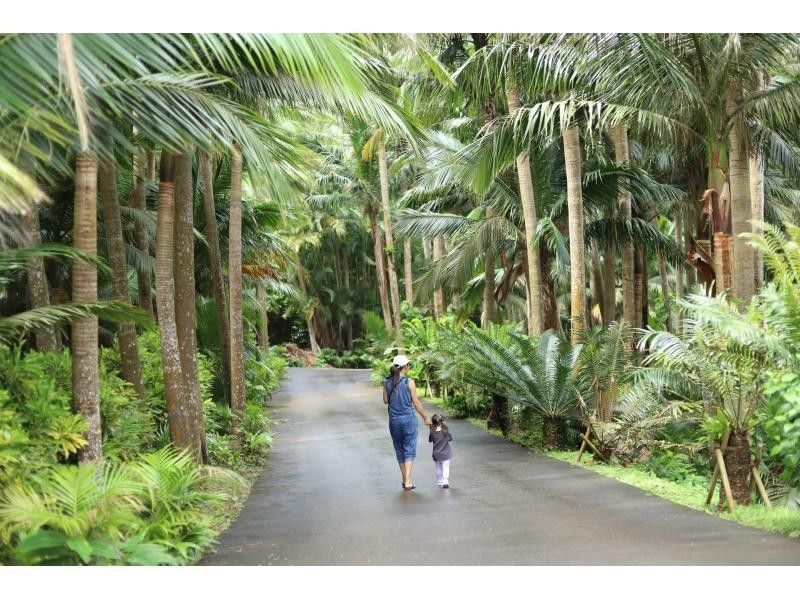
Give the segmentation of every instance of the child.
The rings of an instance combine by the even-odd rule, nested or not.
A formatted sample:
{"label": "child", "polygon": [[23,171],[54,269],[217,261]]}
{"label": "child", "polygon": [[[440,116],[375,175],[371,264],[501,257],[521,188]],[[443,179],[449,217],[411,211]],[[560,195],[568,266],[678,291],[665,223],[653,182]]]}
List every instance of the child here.
{"label": "child", "polygon": [[433,443],[433,458],[434,459],[438,485],[443,488],[449,488],[449,469],[452,452],[449,443],[452,439],[442,415],[434,414],[431,419],[429,441]]}

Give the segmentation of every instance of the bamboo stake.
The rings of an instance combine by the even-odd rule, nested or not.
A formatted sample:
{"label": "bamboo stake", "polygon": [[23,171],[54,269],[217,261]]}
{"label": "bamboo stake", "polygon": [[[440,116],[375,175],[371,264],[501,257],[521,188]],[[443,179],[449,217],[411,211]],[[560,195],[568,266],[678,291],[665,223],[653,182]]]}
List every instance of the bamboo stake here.
{"label": "bamboo stake", "polygon": [[[758,469],[760,465],[763,446],[763,443],[758,443],[756,450],[755,459],[751,463],[751,467]],[[756,489],[755,480],[755,476],[751,475],[749,483],[749,493],[752,493]]]}
{"label": "bamboo stake", "polygon": [[585,450],[587,443],[587,438],[589,433],[590,427],[588,424],[585,432],[582,438],[583,438],[582,444],[581,444],[579,452],[577,459],[577,462],[580,462],[583,454]]}
{"label": "bamboo stake", "polygon": [[602,461],[606,462],[607,460],[592,442],[588,437],[588,435],[584,435],[583,437],[585,442],[590,446],[594,452],[595,455],[599,457]]}
{"label": "bamboo stake", "polygon": [[[719,468],[717,463],[715,462],[711,481],[708,493],[706,499],[705,503],[706,505],[710,504],[712,498],[715,490],[717,482],[719,478]],[[724,451],[727,447],[728,442],[730,437],[730,428],[724,434],[722,440],[721,449]]]}
{"label": "bamboo stake", "polygon": [[722,478],[722,482],[727,500],[730,512],[735,512],[735,502],[734,502],[724,462],[723,454],[721,449],[717,446],[715,453],[720,474]]}
{"label": "bamboo stake", "polygon": [[760,464],[763,447],[763,443],[759,443],[757,446],[755,461],[751,467],[751,486],[755,484],[764,503],[768,510],[772,510],[772,505],[765,488],[758,469]]}

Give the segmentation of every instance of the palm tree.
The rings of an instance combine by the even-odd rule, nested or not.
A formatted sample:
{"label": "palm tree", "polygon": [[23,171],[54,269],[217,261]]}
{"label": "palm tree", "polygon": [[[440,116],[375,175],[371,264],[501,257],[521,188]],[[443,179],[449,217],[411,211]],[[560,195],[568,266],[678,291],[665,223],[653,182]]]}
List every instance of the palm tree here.
{"label": "palm tree", "polygon": [[567,180],[567,194],[570,248],[571,310],[571,335],[573,343],[577,342],[586,326],[586,300],[585,277],[584,236],[581,166],[582,162],[578,129],[574,124],[565,129],[563,133],[564,150]]}
{"label": "palm tree", "polygon": [[[86,435],[87,444],[79,452],[79,458],[83,463],[102,460],[102,434],[99,389],[98,319],[93,315],[73,321],[71,335],[73,409],[85,417],[88,424]],[[96,158],[81,152],[76,159],[75,172],[74,247],[90,256],[96,256],[97,230],[97,184],[98,166]],[[97,272],[91,265],[77,260],[73,265],[73,282],[72,301],[83,303],[95,302],[97,298]]]}
{"label": "palm tree", "polygon": [[[110,142],[110,131],[106,130],[102,135],[102,142],[110,156],[102,159],[99,165],[99,189],[103,203],[103,219],[109,262],[112,272],[112,283],[114,298],[125,303],[130,303],[130,295],[128,281],[128,267],[124,251],[124,243],[119,199],[117,188],[117,173],[113,155],[113,146]],[[118,328],[121,368],[124,379],[131,383],[140,399],[144,401],[145,391],[142,379],[141,368],[136,337],[136,326],[132,323],[121,323]]]}
{"label": "palm tree", "polygon": [[228,258],[230,293],[230,343],[231,355],[230,359],[231,375],[231,407],[236,417],[242,417],[244,413],[244,405],[245,397],[243,364],[244,356],[242,306],[242,244],[241,240],[242,212],[242,157],[238,146],[234,145],[232,152],[231,167],[231,185],[229,230],[228,234],[229,244]]}
{"label": "palm tree", "polygon": [[[50,300],[48,284],[42,257],[31,257],[27,263],[27,284],[30,308],[35,309],[50,306]],[[38,211],[38,207],[33,206],[30,211],[21,215],[23,226],[27,234],[27,246],[40,246],[41,238]],[[60,338],[56,329],[38,331],[35,336],[36,342],[36,349],[40,351],[55,351],[61,348]]]}

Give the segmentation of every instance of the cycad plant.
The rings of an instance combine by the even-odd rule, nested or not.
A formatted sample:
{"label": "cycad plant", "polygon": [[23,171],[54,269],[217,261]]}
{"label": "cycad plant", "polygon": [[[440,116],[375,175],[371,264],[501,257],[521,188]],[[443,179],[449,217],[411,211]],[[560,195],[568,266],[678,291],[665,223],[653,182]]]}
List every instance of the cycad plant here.
{"label": "cycad plant", "polygon": [[566,420],[575,414],[579,399],[579,389],[576,365],[582,348],[580,344],[573,346],[552,331],[547,331],[538,337],[531,337],[515,332],[508,333],[508,343],[496,340],[488,333],[469,324],[464,330],[463,351],[461,355],[463,362],[461,374],[464,381],[477,386],[492,394],[506,397],[511,401],[530,406],[543,418],[543,444],[546,449],[564,448],[566,442],[565,431]]}

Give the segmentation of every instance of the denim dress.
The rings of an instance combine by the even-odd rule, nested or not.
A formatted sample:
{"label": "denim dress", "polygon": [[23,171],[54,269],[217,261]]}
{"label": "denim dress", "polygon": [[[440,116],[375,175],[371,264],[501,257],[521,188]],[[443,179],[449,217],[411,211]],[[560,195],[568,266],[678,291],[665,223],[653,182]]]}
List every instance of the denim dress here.
{"label": "denim dress", "polygon": [[418,423],[409,388],[408,389],[409,377],[401,377],[393,391],[392,388],[392,378],[387,378],[384,385],[389,401],[388,405],[389,421],[389,428],[398,463],[413,461],[416,455],[416,450],[418,435]]}

